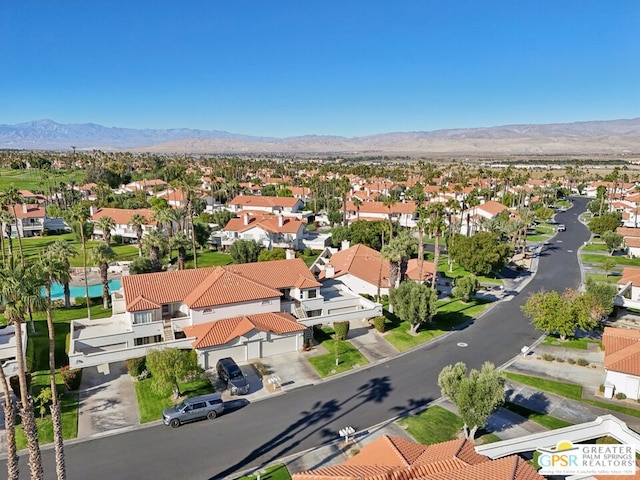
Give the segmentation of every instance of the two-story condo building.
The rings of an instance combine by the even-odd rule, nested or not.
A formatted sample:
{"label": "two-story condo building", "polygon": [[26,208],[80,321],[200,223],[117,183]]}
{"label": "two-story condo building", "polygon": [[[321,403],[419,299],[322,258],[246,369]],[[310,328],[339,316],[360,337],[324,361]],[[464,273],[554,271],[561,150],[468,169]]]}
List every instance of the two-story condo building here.
{"label": "two-story condo building", "polygon": [[[136,230],[130,224],[132,217],[137,214],[143,217],[146,221],[143,227],[143,235],[147,233],[151,230],[155,229],[156,223],[153,219],[153,210],[149,209],[130,209],[108,208],[99,208],[92,206],[90,208],[90,221],[95,222],[101,218],[107,216],[112,218],[115,225],[111,232],[113,236],[120,235],[124,242],[131,243],[137,241],[137,237]],[[104,234],[96,224],[94,230],[94,237],[103,238]]]}
{"label": "two-story condo building", "polygon": [[145,355],[150,348],[169,347],[197,350],[199,364],[204,368],[211,368],[220,357],[233,356],[238,362],[302,349],[305,332],[313,325],[340,321],[371,318],[382,314],[381,306],[355,294],[341,284],[319,284],[301,259],[282,260],[197,269],[124,276],[121,289],[113,294],[113,316],[107,319],[72,321],[69,353],[70,364],[75,367],[93,366]]}

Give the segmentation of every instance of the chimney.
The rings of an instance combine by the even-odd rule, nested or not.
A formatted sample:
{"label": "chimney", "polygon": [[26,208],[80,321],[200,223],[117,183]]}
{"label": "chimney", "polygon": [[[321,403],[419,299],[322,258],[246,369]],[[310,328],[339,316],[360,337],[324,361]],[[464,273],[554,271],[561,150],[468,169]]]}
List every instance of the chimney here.
{"label": "chimney", "polygon": [[335,275],[335,269],[333,265],[329,264],[328,263],[325,267],[325,278],[330,279],[328,278],[333,278]]}
{"label": "chimney", "polygon": [[341,250],[346,250],[350,248],[350,241],[348,240],[342,240],[341,245]]}
{"label": "chimney", "polygon": [[93,216],[97,213],[98,209],[94,206],[92,204],[90,207],[90,215]]}
{"label": "chimney", "polygon": [[27,214],[28,212],[28,207],[26,203],[24,203],[23,202],[22,207],[23,214]]}
{"label": "chimney", "polygon": [[244,213],[243,216],[243,221],[244,225],[249,225],[250,220],[250,216],[249,213]]}
{"label": "chimney", "polygon": [[284,217],[282,215],[278,215],[278,225],[279,227],[283,227],[284,223]]}
{"label": "chimney", "polygon": [[286,259],[289,260],[294,259],[296,258],[295,251],[292,249],[290,248],[286,250]]}

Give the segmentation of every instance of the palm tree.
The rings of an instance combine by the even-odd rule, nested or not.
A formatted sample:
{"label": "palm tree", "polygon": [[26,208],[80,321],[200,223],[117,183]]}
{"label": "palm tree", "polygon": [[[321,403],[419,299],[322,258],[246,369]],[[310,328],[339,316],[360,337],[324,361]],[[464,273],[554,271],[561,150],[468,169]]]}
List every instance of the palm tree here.
{"label": "palm tree", "polygon": [[2,367],[0,365],[0,381],[4,395],[4,401],[3,405],[4,413],[4,422],[7,454],[7,466],[8,480],[18,480],[19,476],[19,467],[16,442],[15,437],[15,406],[13,403],[11,394],[7,380]]}
{"label": "palm tree", "polygon": [[66,472],[64,452],[60,402],[58,398],[56,382],[55,343],[55,333],[53,321],[51,294],[51,289],[54,282],[60,283],[69,281],[70,273],[68,265],[61,261],[56,250],[50,246],[41,257],[38,265],[43,282],[44,280],[49,349],[49,358],[50,386],[52,394],[52,403],[50,408],[52,417],[56,466],[57,476],[58,480],[66,478]]}
{"label": "palm tree", "polygon": [[416,222],[416,227],[418,234],[418,281],[422,283],[422,278],[424,266],[424,234],[428,226],[428,219],[426,214],[426,210],[422,207],[418,207],[417,210],[418,215],[418,219]]}
{"label": "palm tree", "polygon": [[11,234],[12,234],[12,226],[14,221],[14,217],[8,212],[4,210],[0,210],[0,225],[3,227],[0,230],[0,247],[2,250],[2,260],[3,266],[6,266],[6,260],[4,244],[4,237],[6,233],[9,246],[9,256],[11,261],[13,261],[13,246]]}
{"label": "palm tree", "polygon": [[435,263],[434,273],[431,280],[431,289],[435,290],[436,287],[437,273],[440,257],[440,240],[443,233],[446,229],[444,206],[440,203],[434,203],[428,207],[429,222],[428,226],[430,233],[435,237],[434,254],[434,265]]}
{"label": "palm tree", "polygon": [[149,249],[149,254],[153,267],[154,271],[160,271],[160,261],[161,251],[166,248],[167,244],[167,240],[165,236],[161,233],[156,230],[153,230],[146,235],[143,240],[144,245],[145,249]]}
{"label": "palm tree", "polygon": [[185,174],[176,183],[183,192],[185,197],[185,208],[189,219],[189,223],[191,234],[192,247],[194,263],[194,268],[198,268],[197,263],[196,241],[193,223],[194,213],[194,202],[197,191],[198,192],[201,185],[200,179],[195,174]]}
{"label": "palm tree", "polygon": [[102,231],[103,239],[106,245],[109,246],[111,241],[111,235],[112,237],[111,230],[115,228],[115,223],[113,219],[109,216],[106,215],[99,218],[96,222],[96,224],[101,231]]}
{"label": "palm tree", "polygon": [[142,226],[146,225],[147,221],[145,217],[139,214],[133,214],[129,222],[129,226],[134,230],[136,235],[140,258],[142,255],[142,239],[144,231]]}
{"label": "palm tree", "polygon": [[[410,256],[416,240],[406,230],[402,232],[381,249],[381,257],[389,262],[389,289],[390,293],[395,287],[397,281],[402,281],[404,276],[403,265]],[[390,304],[390,310],[393,311],[393,308]]]}
{"label": "palm tree", "polygon": [[53,244],[49,245],[48,250],[50,254],[56,257],[64,266],[64,267],[69,274],[61,277],[60,281],[63,285],[65,308],[70,308],[71,304],[70,299],[70,265],[69,258],[77,255],[77,251],[72,244],[62,239],[58,239]]}
{"label": "palm tree", "polygon": [[21,237],[20,229],[18,225],[18,220],[16,208],[16,204],[22,204],[24,201],[24,199],[18,190],[14,187],[10,187],[7,191],[3,192],[2,197],[2,203],[5,205],[11,205],[14,222],[16,226],[16,232],[19,246],[19,250],[20,254],[21,264],[24,265],[24,258]]}
{"label": "palm tree", "polygon": [[26,375],[26,367],[24,358],[22,328],[27,310],[34,307],[43,300],[38,289],[34,291],[30,282],[24,280],[39,277],[32,267],[24,267],[20,265],[13,268],[3,268],[0,277],[0,297],[4,300],[5,309],[4,314],[8,321],[15,326],[16,357],[20,390],[20,414],[24,432],[28,442],[30,475],[32,479],[43,479],[43,473],[41,455],[38,440],[38,433],[34,415],[33,400],[29,394]]}
{"label": "palm tree", "polygon": [[191,244],[189,239],[184,232],[178,232],[173,238],[170,242],[170,246],[172,244],[173,247],[177,248],[178,256],[178,270],[183,270],[185,267],[186,254],[186,250]]}
{"label": "palm tree", "polygon": [[392,208],[397,202],[393,197],[388,196],[383,199],[383,205],[387,208],[387,212],[389,228],[389,242],[391,242],[393,238],[393,227]]}
{"label": "palm tree", "polygon": [[173,243],[172,240],[174,236],[174,222],[178,223],[178,219],[173,208],[168,207],[166,208],[162,208],[154,211],[152,218],[155,221],[160,225],[162,225],[162,229],[166,232],[168,238],[169,244],[169,258],[173,257],[172,256]]}
{"label": "palm tree", "polygon": [[86,239],[85,223],[89,217],[89,210],[83,204],[79,203],[67,211],[67,220],[76,225],[80,233],[81,247],[83,259],[83,277],[85,289],[85,294],[87,313],[87,318],[91,320],[91,310],[88,285],[87,264]]}
{"label": "palm tree", "polygon": [[103,309],[109,309],[109,291],[108,268],[109,264],[117,257],[111,247],[106,244],[102,243],[99,244],[91,250],[90,255],[91,261],[99,266],[102,283],[102,287]]}
{"label": "palm tree", "polygon": [[360,219],[360,207],[362,204],[362,200],[361,200],[357,197],[353,197],[352,200],[352,202],[356,210],[357,221],[361,220]]}

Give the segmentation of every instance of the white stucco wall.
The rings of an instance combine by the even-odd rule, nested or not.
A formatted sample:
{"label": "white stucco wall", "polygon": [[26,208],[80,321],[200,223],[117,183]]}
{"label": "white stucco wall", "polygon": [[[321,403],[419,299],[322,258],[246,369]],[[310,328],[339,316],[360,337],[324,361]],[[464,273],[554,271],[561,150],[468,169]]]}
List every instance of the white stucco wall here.
{"label": "white stucco wall", "polygon": [[241,316],[261,313],[280,312],[280,298],[276,297],[260,301],[239,303],[215,307],[210,309],[210,311],[205,311],[208,309],[201,309],[191,310],[192,325],[210,322],[221,319],[238,317]]}
{"label": "white stucco wall", "polygon": [[613,384],[615,388],[614,395],[620,392],[624,393],[629,398],[637,400],[639,398],[640,382],[640,377],[630,375],[618,372],[610,371],[606,371],[605,383]]}
{"label": "white stucco wall", "polygon": [[[369,283],[361,279],[350,274],[346,274],[339,277],[337,279],[348,287],[352,291],[357,294],[366,293],[373,296],[377,296],[377,286]],[[385,295],[388,294],[388,288],[380,288],[381,295]]]}

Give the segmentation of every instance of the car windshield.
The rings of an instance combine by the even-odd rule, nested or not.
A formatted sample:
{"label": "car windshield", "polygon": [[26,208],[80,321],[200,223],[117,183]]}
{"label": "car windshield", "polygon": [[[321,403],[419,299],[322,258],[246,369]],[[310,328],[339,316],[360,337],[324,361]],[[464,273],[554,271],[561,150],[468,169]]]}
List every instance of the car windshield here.
{"label": "car windshield", "polygon": [[233,379],[239,379],[243,378],[242,372],[238,369],[239,370],[232,370],[230,373],[230,378]]}
{"label": "car windshield", "polygon": [[173,407],[177,411],[181,411],[184,407],[186,405],[184,401],[183,401]]}

